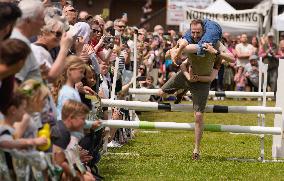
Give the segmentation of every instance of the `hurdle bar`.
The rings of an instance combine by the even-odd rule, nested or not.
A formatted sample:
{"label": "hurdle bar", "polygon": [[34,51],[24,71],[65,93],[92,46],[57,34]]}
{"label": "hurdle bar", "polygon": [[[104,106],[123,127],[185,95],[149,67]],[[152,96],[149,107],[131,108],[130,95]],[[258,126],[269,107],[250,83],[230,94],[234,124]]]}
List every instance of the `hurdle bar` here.
{"label": "hurdle bar", "polygon": [[[126,128],[147,129],[162,129],[183,130],[188,130],[192,131],[196,128],[194,123],[187,123],[165,122],[158,122],[138,121],[134,121],[114,120],[102,120],[102,126],[108,127],[121,128]],[[261,134],[282,135],[283,130],[279,127],[273,127],[251,126],[229,125],[209,124],[204,124],[204,131],[217,132],[225,132],[240,133]],[[94,122],[93,121],[86,121],[86,124],[90,124]]]}
{"label": "hurdle bar", "polygon": [[[259,98],[263,97],[263,92],[253,92],[235,91],[209,91],[209,96],[221,97],[234,98]],[[136,89],[130,88],[129,91],[130,94],[135,94],[152,95],[157,95],[159,90],[160,89],[148,89],[144,88]],[[275,96],[274,92],[266,92],[266,96],[270,98],[272,98]],[[192,94],[189,92],[188,91],[186,95],[190,96]]]}
{"label": "hurdle bar", "polygon": [[[193,112],[193,105],[189,104],[176,104],[162,103],[150,102],[132,101],[118,100],[102,99],[101,102],[102,107],[114,107],[123,108],[131,110],[148,111],[164,110],[166,111],[187,112]],[[264,113],[282,114],[282,109],[279,107],[275,107],[253,106],[232,106],[212,105],[207,105],[204,112],[209,113],[261,113],[266,114]]]}

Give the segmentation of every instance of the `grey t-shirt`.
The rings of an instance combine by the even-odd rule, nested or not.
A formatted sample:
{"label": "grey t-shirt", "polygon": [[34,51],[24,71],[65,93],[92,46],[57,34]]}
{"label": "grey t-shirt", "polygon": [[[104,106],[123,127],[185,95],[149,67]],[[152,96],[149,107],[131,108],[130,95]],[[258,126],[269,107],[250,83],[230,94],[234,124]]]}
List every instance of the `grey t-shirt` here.
{"label": "grey t-shirt", "polygon": [[259,83],[259,71],[254,70],[256,71],[254,71],[251,64],[249,63],[247,63],[244,68],[244,73],[249,73],[249,77],[248,77],[252,84],[257,87],[260,85],[258,85]]}
{"label": "grey t-shirt", "polygon": [[[12,127],[5,125],[0,125],[0,143],[3,141],[10,141],[14,139],[12,135],[14,134],[14,129]],[[8,132],[7,133],[7,134],[4,133]]]}
{"label": "grey t-shirt", "polygon": [[[24,80],[32,79],[37,80],[42,82],[42,78],[40,72],[39,65],[35,57],[34,53],[37,53],[35,52],[31,52],[28,56],[26,60],[25,64],[22,68],[15,76],[15,77],[21,81],[26,81]],[[30,47],[31,47],[29,39],[22,34],[19,29],[15,28],[14,28],[10,37],[11,38],[13,38],[18,39],[23,41]]]}

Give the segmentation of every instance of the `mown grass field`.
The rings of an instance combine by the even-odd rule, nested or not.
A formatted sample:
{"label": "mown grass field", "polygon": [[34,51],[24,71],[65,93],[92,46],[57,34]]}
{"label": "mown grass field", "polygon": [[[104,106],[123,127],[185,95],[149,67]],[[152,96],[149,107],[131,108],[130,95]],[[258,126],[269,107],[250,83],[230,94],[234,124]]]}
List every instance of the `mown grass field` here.
{"label": "mown grass field", "polygon": [[[103,157],[99,166],[101,175],[105,176],[105,180],[207,180],[284,180],[284,163],[273,163],[247,162],[232,161],[227,159],[232,158],[257,159],[260,151],[259,136],[255,135],[205,132],[203,136],[202,145],[201,160],[192,162],[191,157],[193,146],[194,136],[193,132],[187,131],[161,130],[157,133],[145,133],[141,130],[137,130],[136,137],[121,148],[114,148],[109,150],[110,152],[121,153],[131,153],[131,155],[107,155]],[[205,123],[220,124],[257,125],[257,114],[208,114],[205,115]],[[193,113],[161,112],[144,112],[139,116],[140,120],[151,121],[156,121],[193,122]],[[209,101],[208,104],[229,105],[258,105],[257,101],[241,101],[227,100],[225,101]],[[272,136],[265,136],[265,159],[271,159]],[[266,126],[273,126],[274,115],[269,113],[266,117]],[[268,106],[274,106],[275,102],[268,102]]]}

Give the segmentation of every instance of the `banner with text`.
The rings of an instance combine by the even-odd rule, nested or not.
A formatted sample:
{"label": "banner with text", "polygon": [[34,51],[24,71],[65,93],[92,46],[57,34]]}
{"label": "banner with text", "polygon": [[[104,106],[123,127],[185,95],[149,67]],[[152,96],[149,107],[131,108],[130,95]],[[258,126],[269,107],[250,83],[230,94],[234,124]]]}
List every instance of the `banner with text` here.
{"label": "banner with text", "polygon": [[238,31],[240,30],[244,32],[246,31],[251,32],[257,31],[259,27],[259,20],[260,16],[258,12],[259,11],[255,9],[243,10],[237,10],[230,13],[215,13],[204,10],[201,10],[193,8],[186,8],[184,12],[184,17],[185,21],[189,23],[191,20],[196,19],[207,19],[205,18],[218,22],[221,26],[221,27],[226,30],[227,28],[229,32],[232,31]]}

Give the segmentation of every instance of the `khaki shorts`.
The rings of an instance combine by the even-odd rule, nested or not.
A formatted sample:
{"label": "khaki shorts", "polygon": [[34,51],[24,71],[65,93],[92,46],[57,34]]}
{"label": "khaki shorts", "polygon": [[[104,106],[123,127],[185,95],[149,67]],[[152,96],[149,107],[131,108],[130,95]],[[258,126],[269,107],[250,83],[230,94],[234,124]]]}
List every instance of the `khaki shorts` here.
{"label": "khaki shorts", "polygon": [[204,82],[189,82],[186,78],[182,72],[178,72],[177,74],[172,77],[163,85],[161,89],[166,93],[171,94],[181,89],[188,90],[191,92],[193,104],[193,108],[195,112],[204,112],[206,105],[209,93],[210,85],[210,83]]}

